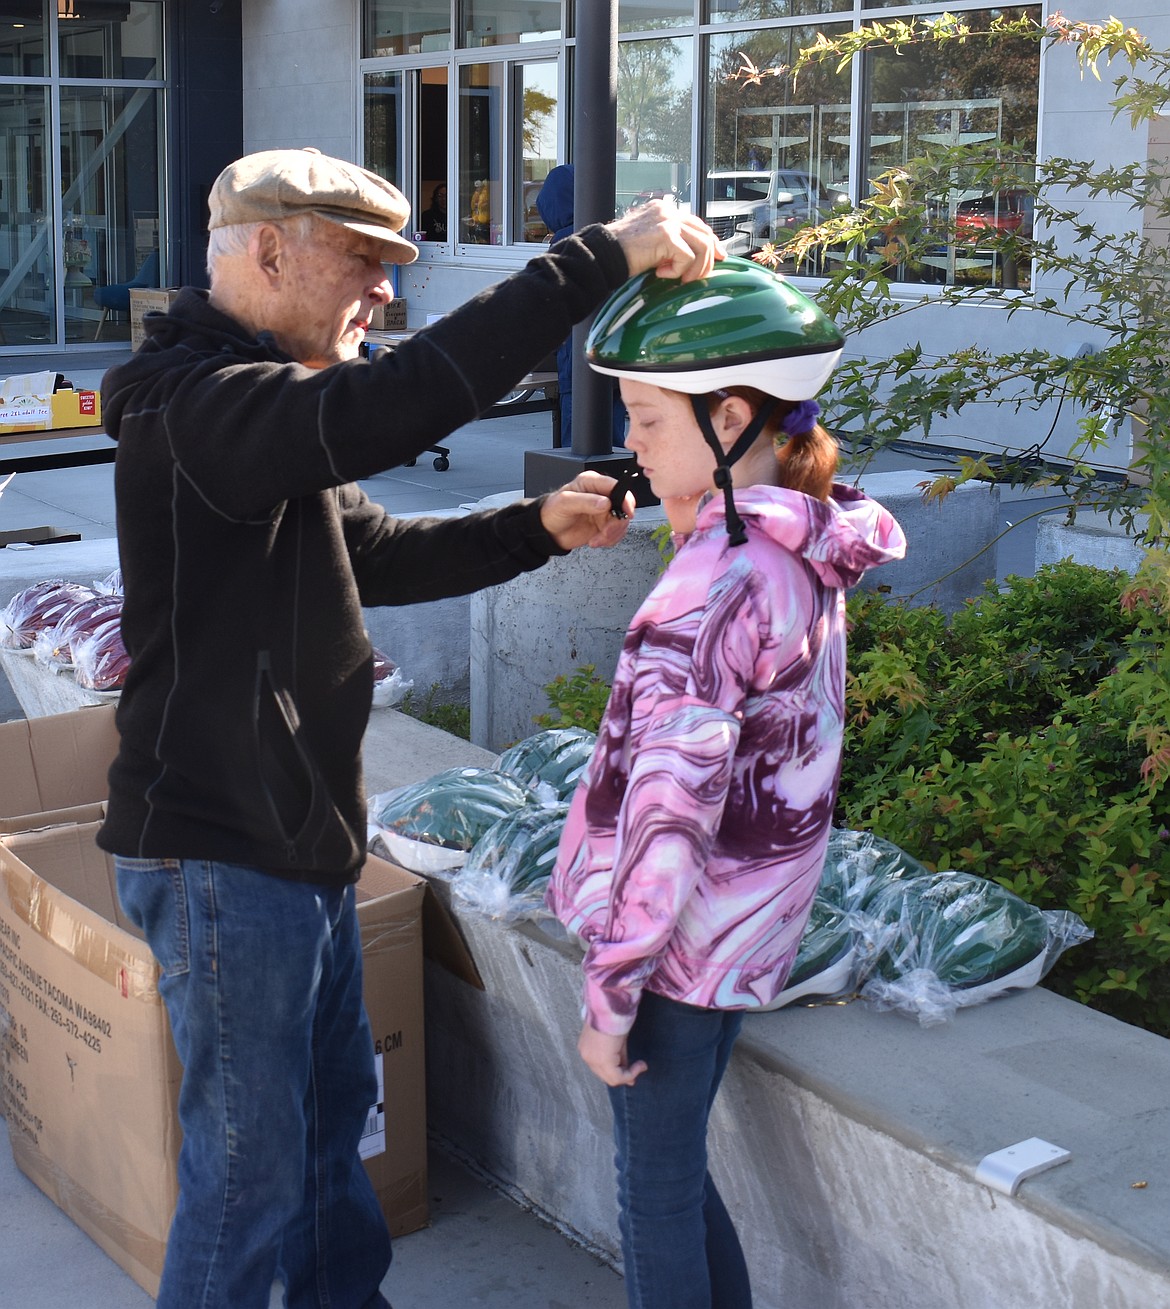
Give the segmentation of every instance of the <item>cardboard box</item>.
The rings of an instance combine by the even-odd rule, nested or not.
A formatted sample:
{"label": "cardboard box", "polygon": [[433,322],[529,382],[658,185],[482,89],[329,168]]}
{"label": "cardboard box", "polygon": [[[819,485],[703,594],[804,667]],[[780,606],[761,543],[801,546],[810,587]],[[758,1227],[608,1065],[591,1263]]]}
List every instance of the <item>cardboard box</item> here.
{"label": "cardboard box", "polygon": [[131,349],[137,349],[144,341],[143,317],[148,312],[166,312],[172,302],[179,292],[179,288],[131,288],[129,293],[130,299],[130,315]]}
{"label": "cardboard box", "polygon": [[[109,764],[117,747],[112,706],[0,725],[0,832],[0,920],[0,1101],[5,1105],[14,1158],[18,1166],[150,1294],[157,1294],[169,1225],[177,1198],[177,1161],[181,1135],[176,1114],[180,1071],[157,985],[159,968],[118,905],[113,861],[94,844]],[[371,1112],[361,1152],[393,1236],[405,1234],[427,1223],[424,1033],[422,962],[425,919],[426,953],[472,984],[483,986],[456,928],[422,878],[370,855],[357,888],[366,1001],[382,1090]]]}
{"label": "cardboard box", "polygon": [[42,431],[66,428],[101,426],[100,394],[92,390],[70,390],[61,390],[45,395],[22,395],[0,402],[0,435],[24,431]]}
{"label": "cardboard box", "polygon": [[108,793],[107,772],[119,746],[113,705],[104,705],[38,718],[20,719],[0,724],[0,833],[23,831],[38,824],[38,816],[47,811],[94,804],[105,799]]}
{"label": "cardboard box", "polygon": [[371,316],[370,327],[374,330],[401,330],[407,327],[407,303],[405,298],[399,297],[391,300],[389,304],[375,306]]}
{"label": "cardboard box", "polygon": [[[158,988],[158,965],[118,905],[113,861],[93,843],[98,822],[44,828],[0,838],[0,1004],[8,1016],[0,1071],[11,1145],[16,1165],[150,1294],[158,1294],[167,1236],[178,1195],[177,1165],[181,1138],[177,1110],[181,1071]],[[371,1111],[361,1151],[392,1234],[403,1235],[427,1223],[422,941],[423,879],[372,857],[363,875],[359,920],[362,939],[365,1001],[374,1036],[381,1095]]]}

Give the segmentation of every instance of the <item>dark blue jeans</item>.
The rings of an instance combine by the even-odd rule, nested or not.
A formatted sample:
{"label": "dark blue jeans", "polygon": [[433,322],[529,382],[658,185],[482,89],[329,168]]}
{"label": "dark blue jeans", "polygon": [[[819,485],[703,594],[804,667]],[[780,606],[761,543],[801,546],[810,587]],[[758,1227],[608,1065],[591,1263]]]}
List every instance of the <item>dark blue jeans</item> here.
{"label": "dark blue jeans", "polygon": [[736,1232],[707,1168],[707,1127],[710,1110],[742,1023],[742,1013],[696,1008],[644,991],[628,1042],[628,1062],[644,1059],[649,1067],[633,1086],[608,1089],[614,1114],[619,1211],[625,1279],[630,1309],[752,1309],[748,1271]]}
{"label": "dark blue jeans", "polygon": [[379,1309],[387,1304],[378,1289],[391,1261],[389,1234],[357,1149],[367,1113],[376,1096],[372,1038],[362,1002],[361,953],[353,887],[337,890],[281,880],[252,868],[202,861],[117,859],[118,892],[125,912],[139,925],[161,966],[160,987],[184,1071],[178,1107],[183,1136],[179,1162],[180,1198],[169,1237],[158,1309],[267,1309],[273,1280],[283,1280],[288,1309]]}

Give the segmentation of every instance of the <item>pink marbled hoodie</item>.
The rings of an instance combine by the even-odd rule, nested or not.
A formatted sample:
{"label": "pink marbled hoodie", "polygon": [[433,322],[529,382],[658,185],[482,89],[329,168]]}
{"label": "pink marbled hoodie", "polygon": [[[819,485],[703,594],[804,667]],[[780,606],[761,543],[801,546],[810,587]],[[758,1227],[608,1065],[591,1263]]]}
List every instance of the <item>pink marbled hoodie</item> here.
{"label": "pink marbled hoodie", "polygon": [[903,556],[906,538],[889,512],[854,489],[837,485],[828,504],[778,487],[753,486],[734,493],[749,539],[739,548],[728,544],[722,497],[712,497],[700,508],[696,528],[635,616],[627,632],[595,753],[575,793],[546,898],[551,911],[585,942],[585,1011],[599,1031],[623,1035],[632,1026],[643,987],[692,1006],[757,1009],[778,995],[792,965],[822,869],[835,799],[843,734],[845,655],[844,588],[857,582],[866,569]]}

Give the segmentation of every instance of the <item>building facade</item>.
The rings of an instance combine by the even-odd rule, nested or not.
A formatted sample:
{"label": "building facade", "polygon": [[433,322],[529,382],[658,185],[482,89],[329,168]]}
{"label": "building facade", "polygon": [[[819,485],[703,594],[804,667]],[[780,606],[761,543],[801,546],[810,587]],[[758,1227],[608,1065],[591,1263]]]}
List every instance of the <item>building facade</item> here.
{"label": "building facade", "polygon": [[[14,356],[56,344],[81,353],[127,337],[126,313],[108,306],[135,279],[162,285],[202,281],[207,188],[221,164],[242,151],[307,144],[361,162],[395,182],[411,200],[421,259],[396,273],[412,327],[454,306],[542,250],[548,235],[535,202],[549,168],[573,159],[575,15],[571,0],[10,0],[0,0],[0,89],[9,126],[0,167],[0,352]],[[1120,166],[1146,156],[1146,133],[1128,131],[1112,115],[1110,79],[1082,79],[1072,55],[1020,42],[876,52],[806,70],[797,80],[775,75],[821,32],[833,37],[867,22],[927,17],[943,8],[883,0],[617,0],[616,212],[666,193],[705,215],[733,252],[748,253],[802,223],[866,196],[871,179],[927,147],[995,140],[1004,153],[1004,180],[994,188],[955,185],[944,204],[976,239],[939,247],[896,275],[908,300],[947,283],[971,288],[970,308],[923,310],[849,344],[871,356],[918,338],[944,349],[964,342],[1077,351],[1085,334],[1030,307],[1045,291],[1025,264],[1008,266],[979,244],[979,232],[1027,229],[1032,211],[1011,181],[1030,157],[1060,155]],[[1139,0],[1123,16],[1160,45],[1170,34],[1170,19],[1154,0]],[[957,0],[945,8],[980,28],[995,14],[1047,16],[1043,4],[993,10],[980,0]],[[1113,231],[1134,226],[1134,214],[1117,201],[1085,200],[1085,220]],[[809,263],[785,271],[812,290],[826,266]],[[1017,312],[978,294],[988,284],[1009,291]],[[1028,444],[1004,414],[1004,443]]]}

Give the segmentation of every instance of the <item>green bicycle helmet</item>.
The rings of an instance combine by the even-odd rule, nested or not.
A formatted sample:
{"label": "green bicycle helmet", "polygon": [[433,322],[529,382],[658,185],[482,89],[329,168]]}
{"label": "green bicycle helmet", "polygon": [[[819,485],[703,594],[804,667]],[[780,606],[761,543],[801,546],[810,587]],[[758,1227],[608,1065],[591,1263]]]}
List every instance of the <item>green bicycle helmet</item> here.
{"label": "green bicycle helmet", "polygon": [[594,370],[690,394],[705,394],[727,386],[750,386],[778,398],[796,402],[811,399],[824,387],[840,358],[845,339],[835,325],[814,302],[776,274],[750,260],[731,256],[716,264],[709,277],[688,283],[658,277],[652,270],[630,279],[600,309],[586,340],[585,355]]}
{"label": "green bicycle helmet", "polygon": [[[816,304],[776,274],[749,260],[728,256],[707,277],[689,283],[657,277],[653,271],[637,275],[616,291],[599,311],[586,339],[585,354],[592,369],[610,376],[643,382],[689,395],[696,421],[716,460],[714,483],[724,493],[728,531],[732,545],[744,544],[747,535],[733,503],[731,468],[756,441],[779,401],[791,401],[795,407],[781,424],[791,436],[811,429],[820,410],[812,400],[828,380],[841,357],[844,336]],[[733,386],[750,386],[769,396],[729,451],[722,450],[703,396]]]}

